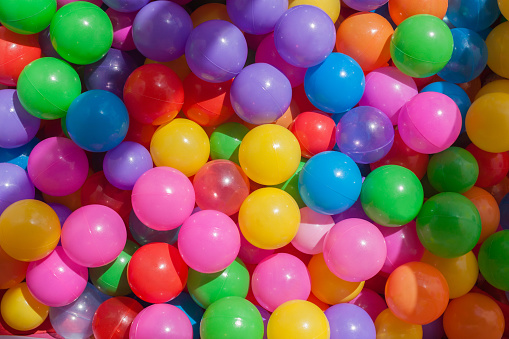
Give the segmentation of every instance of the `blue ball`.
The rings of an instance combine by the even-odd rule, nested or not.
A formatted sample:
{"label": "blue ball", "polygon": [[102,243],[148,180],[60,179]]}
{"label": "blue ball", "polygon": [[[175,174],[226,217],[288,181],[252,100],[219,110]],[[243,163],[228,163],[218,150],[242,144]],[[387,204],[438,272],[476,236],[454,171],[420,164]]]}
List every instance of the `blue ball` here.
{"label": "blue ball", "polygon": [[363,71],[357,62],[353,58],[341,53],[331,53],[324,62],[315,66],[308,68],[305,75],[304,86],[307,97],[314,106],[323,111],[329,113],[342,113],[354,107],[360,100],[364,92],[365,86],[365,77]]}
{"label": "blue ball", "polygon": [[467,28],[478,32],[487,28],[496,21],[500,14],[497,0],[448,0],[448,7],[446,15],[452,25],[459,28]]}
{"label": "blue ball", "polygon": [[204,313],[204,311],[192,298],[188,293],[183,292],[178,296],[169,302],[168,303],[182,310],[188,317],[191,322],[193,329],[193,339],[200,339],[200,333],[199,329],[200,327],[200,323]]}
{"label": "blue ball", "polygon": [[454,46],[453,53],[451,59],[446,65],[438,74],[442,79],[452,83],[463,83],[471,81],[480,75],[486,66],[488,58],[488,50],[486,44],[479,34],[472,30],[464,28],[455,28],[450,30],[453,36]]}
{"label": "blue ball", "polygon": [[104,152],[114,148],[122,142],[126,135],[128,130],[129,122],[128,112],[122,100],[112,93],[104,90],[91,90],[81,94],[73,101],[68,110],[66,117],[66,124],[67,130],[72,140],[80,147],[85,150],[93,152]]}
{"label": "blue ball", "polygon": [[33,149],[40,141],[36,136],[30,142],[22,146],[15,148],[10,149],[4,148],[0,148],[0,162],[6,162],[11,163],[17,165],[25,170],[27,169],[28,159],[30,154]]}
{"label": "blue ball", "polygon": [[305,204],[314,211],[320,213],[328,215],[332,215],[340,213],[351,207],[359,197],[362,183],[362,177],[359,169],[356,163],[349,157],[343,153],[332,151],[326,151],[318,154],[309,159],[303,168],[299,175],[299,192]]}

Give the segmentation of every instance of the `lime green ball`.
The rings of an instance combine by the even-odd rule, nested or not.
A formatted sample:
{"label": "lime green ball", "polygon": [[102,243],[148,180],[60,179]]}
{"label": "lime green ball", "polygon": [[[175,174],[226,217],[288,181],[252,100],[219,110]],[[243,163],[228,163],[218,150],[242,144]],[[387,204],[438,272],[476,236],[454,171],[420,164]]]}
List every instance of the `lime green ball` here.
{"label": "lime green ball", "polygon": [[286,192],[292,196],[297,203],[300,209],[307,206],[302,199],[298,187],[299,175],[302,169],[306,163],[308,159],[302,157],[299,165],[295,173],[288,179],[284,182],[280,184],[271,187],[278,188]]}
{"label": "lime green ball", "polygon": [[19,99],[23,107],[31,114],[41,119],[57,119],[65,116],[69,107],[74,99],[81,94],[81,83],[77,73],[67,62],[54,58],[47,57],[35,60],[26,66],[21,73],[18,80],[17,89]]}
{"label": "lime green ball", "polygon": [[75,64],[84,65],[93,63],[103,58],[111,47],[113,40],[113,29],[111,21],[105,12],[99,7],[88,2],[77,1],[68,4],[59,9],[51,21],[50,28],[50,34],[51,42],[58,54],[68,61]]}
{"label": "lime green ball", "polygon": [[497,232],[493,234],[484,241],[480,249],[478,259],[479,268],[481,273],[488,283],[489,283],[495,287],[504,291],[509,291],[509,267],[508,263],[509,253],[509,230],[502,230],[504,231]]}
{"label": "lime green ball", "polygon": [[250,302],[243,298],[234,296],[220,299],[209,306],[205,312],[201,321],[200,328],[200,333],[201,339],[231,338],[234,339],[262,339],[264,334],[264,325],[261,315],[255,306]]}
{"label": "lime green ball", "polygon": [[419,78],[429,77],[437,73],[448,63],[451,58],[454,46],[452,34],[447,25],[440,18],[426,14],[420,14],[409,17],[405,20],[396,28],[390,44],[390,50],[392,59],[396,67],[404,73],[412,77]]}
{"label": "lime green ball", "polygon": [[210,139],[210,155],[212,160],[221,159],[230,160],[240,166],[238,156],[240,145],[242,140],[249,131],[248,127],[236,122],[230,122],[219,125],[212,133]]}
{"label": "lime green ball", "polygon": [[386,165],[378,168],[373,171],[366,177],[362,186],[360,197],[363,208],[368,217],[380,225],[392,227],[404,225],[413,220],[417,215],[423,204],[424,194],[422,184],[414,173],[406,168],[395,165]]}
{"label": "lime green ball", "polygon": [[56,11],[57,5],[57,0],[0,0],[0,23],[10,30],[16,33],[29,35],[38,33],[45,29],[50,23]]}

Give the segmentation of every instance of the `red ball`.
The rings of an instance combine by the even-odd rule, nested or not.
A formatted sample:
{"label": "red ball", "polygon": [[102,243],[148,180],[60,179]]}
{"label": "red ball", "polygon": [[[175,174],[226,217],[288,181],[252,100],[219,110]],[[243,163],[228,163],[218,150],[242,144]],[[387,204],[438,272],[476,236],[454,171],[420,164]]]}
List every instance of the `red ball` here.
{"label": "red ball", "polygon": [[178,76],[173,70],[166,66],[161,64],[148,64],[140,67],[133,71],[125,83],[123,94],[124,102],[131,117],[141,123],[146,124],[161,125],[174,119],[182,107],[184,100],[184,91],[182,82]]}
{"label": "red ball", "polygon": [[324,113],[310,112],[304,112],[298,115],[290,126],[289,129],[296,137],[300,145],[302,157],[309,158],[321,152],[332,150],[336,142],[335,137],[336,124],[335,124],[334,120]]}
{"label": "red ball", "polygon": [[188,267],[182,259],[178,250],[174,247],[166,243],[150,243],[143,246],[136,251],[130,260],[127,271],[127,277],[129,285],[134,293],[143,300],[152,303],[163,303],[172,300],[180,294],[186,285],[188,274]]}
{"label": "red ball", "polygon": [[111,298],[102,303],[95,312],[92,322],[92,328],[95,339],[125,339],[129,338],[129,333],[132,322],[139,312],[143,311],[143,306],[138,302],[132,298],[120,296]]}
{"label": "red ball", "polygon": [[150,144],[152,137],[155,132],[157,128],[156,126],[149,124],[143,124],[133,119],[129,120],[129,126],[127,134],[124,141],[131,141],[136,142],[142,145],[149,150],[150,148]]}
{"label": "red ball", "polygon": [[475,186],[480,187],[488,187],[493,186],[501,182],[504,177],[509,173],[509,153],[505,152],[499,153],[491,153],[480,149],[473,144],[471,144],[465,148],[473,155],[477,162],[479,167],[479,174]]}

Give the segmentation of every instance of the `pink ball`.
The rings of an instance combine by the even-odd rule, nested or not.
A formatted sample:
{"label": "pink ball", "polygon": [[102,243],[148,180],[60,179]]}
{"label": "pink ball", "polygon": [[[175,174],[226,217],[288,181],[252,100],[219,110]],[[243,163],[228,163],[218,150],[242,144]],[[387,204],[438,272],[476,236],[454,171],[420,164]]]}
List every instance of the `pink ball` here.
{"label": "pink ball", "polygon": [[124,13],[116,11],[110,8],[105,11],[112,23],[114,32],[113,37],[112,47],[120,50],[127,51],[134,50],[136,47],[134,43],[132,31],[132,26],[137,13],[137,12]]}
{"label": "pink ball", "polygon": [[197,271],[203,273],[215,273],[225,269],[233,262],[239,253],[240,245],[240,233],[238,228],[231,218],[224,213],[212,210],[203,210],[192,215],[184,222],[179,232],[178,241],[178,247],[181,255],[184,261],[188,266]]}
{"label": "pink ball", "polygon": [[434,92],[423,92],[414,97],[402,107],[398,119],[398,128],[403,141],[409,147],[415,151],[422,153],[429,154],[437,153],[446,149],[452,145],[460,134],[462,123],[462,117],[459,109],[455,102],[445,94]]}
{"label": "pink ball", "polygon": [[194,208],[195,202],[195,194],[193,186],[190,180],[181,172],[173,168],[167,167],[156,167],[145,172],[135,183],[132,193],[132,203],[133,209],[136,215],[143,224],[153,229],[160,231],[165,231],[177,228],[190,216]]}
{"label": "pink ball", "polygon": [[300,208],[301,222],[298,231],[291,243],[298,250],[303,253],[312,255],[320,253],[323,251],[323,243],[326,235],[331,228],[335,225],[332,216],[318,213],[312,210],[308,207]]}
{"label": "pink ball", "polygon": [[373,277],[381,270],[386,258],[387,250],[384,238],[382,234],[374,224],[362,219],[351,218],[339,222],[331,228],[325,239],[323,249],[324,259],[330,271],[340,278],[347,281],[356,282],[364,281]]}
{"label": "pink ball", "polygon": [[273,254],[274,254],[275,250],[268,250],[259,248],[253,245],[240,233],[241,240],[240,244],[240,248],[238,256],[245,264],[257,264],[266,258]]}
{"label": "pink ball", "polygon": [[44,193],[53,196],[64,196],[76,192],[84,183],[87,177],[89,168],[88,160],[84,151],[71,140],[63,137],[52,137],[42,141],[37,144],[29,155],[27,169],[29,176],[35,187]]}
{"label": "pink ball", "polygon": [[411,221],[410,223],[399,227],[385,227],[380,225],[376,225],[384,237],[387,249],[387,257],[381,271],[388,274],[392,273],[396,268],[403,264],[414,261],[420,261],[425,249],[418,238],[415,221]]}
{"label": "pink ball", "polygon": [[377,108],[389,117],[394,126],[398,124],[398,117],[401,107],[412,98],[418,94],[418,90],[413,78],[403,73],[395,67],[383,67],[372,71],[366,75],[365,82],[365,91],[359,103],[360,106],[371,106]]}
{"label": "pink ball", "polygon": [[286,302],[292,300],[307,300],[311,292],[311,282],[309,273],[306,266],[301,260],[294,256],[286,253],[277,253],[267,258],[258,264],[255,269],[252,276],[252,291],[257,302],[264,308],[272,313],[277,307]]}
{"label": "pink ball", "polygon": [[61,246],[57,246],[47,257],[30,263],[27,270],[26,277],[27,286],[34,297],[42,303],[51,307],[59,307],[67,305],[71,303],[79,297],[86,287],[88,278],[88,269],[76,263],[69,258]]}
{"label": "pink ball", "polygon": [[131,325],[129,333],[129,338],[132,339],[175,338],[193,338],[193,329],[190,321],[187,315],[180,309],[175,306],[168,304],[153,304],[142,310],[134,319]]}
{"label": "pink ball", "polygon": [[68,217],[63,226],[61,236],[62,245],[66,253],[70,259],[83,266],[90,267],[97,267],[105,265],[115,260],[124,248],[127,238],[126,228],[122,219],[113,209],[102,205],[88,205],[80,208],[75,211]]}
{"label": "pink ball", "polygon": [[363,288],[359,294],[353,299],[349,303],[360,307],[366,311],[369,314],[373,321],[375,321],[379,314],[384,310],[388,308],[383,298],[378,294],[372,290],[367,288]]}
{"label": "pink ball", "polygon": [[92,3],[100,7],[103,3],[102,0],[57,0],[57,9],[58,9],[67,4],[77,1],[84,1]]}

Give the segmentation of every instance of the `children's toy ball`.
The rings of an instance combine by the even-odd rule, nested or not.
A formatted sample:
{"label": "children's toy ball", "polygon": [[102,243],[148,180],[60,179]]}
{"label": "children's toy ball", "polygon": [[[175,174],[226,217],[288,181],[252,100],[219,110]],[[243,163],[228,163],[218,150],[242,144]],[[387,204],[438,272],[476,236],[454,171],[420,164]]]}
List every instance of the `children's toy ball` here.
{"label": "children's toy ball", "polygon": [[171,230],[165,231],[158,231],[149,227],[145,225],[140,221],[132,209],[129,218],[129,229],[131,234],[135,241],[141,245],[144,245],[153,242],[163,242],[173,245],[178,239],[178,234],[180,227]]}
{"label": "children's toy ball", "polygon": [[167,303],[175,306],[180,309],[186,314],[190,321],[193,329],[193,339],[200,339],[200,322],[202,318],[204,313],[204,309],[199,306],[192,298],[188,293],[182,291],[179,296]]}
{"label": "children's toy ball", "polygon": [[224,159],[229,160],[239,165],[239,161],[238,157],[240,145],[243,139],[250,130],[245,126],[236,122],[228,122],[215,128],[210,137],[210,155],[211,159]]}
{"label": "children's toy ball", "polygon": [[150,0],[104,0],[104,2],[108,7],[118,11],[120,12],[124,12],[128,13],[131,12],[135,12],[139,10],[145,6],[149,1]]}
{"label": "children's toy ball", "polygon": [[[507,213],[507,209],[499,208],[497,201],[489,192],[481,188],[474,186],[468,191],[462,194],[466,197],[475,205],[479,212],[482,226],[480,240],[479,238],[478,244],[483,243],[491,234],[495,233],[500,224],[503,228],[507,228],[503,225],[506,224],[505,220],[509,220],[505,217],[501,219],[502,213]],[[504,198],[499,205],[503,206]],[[504,220],[502,224],[500,220]]]}
{"label": "children's toy ball", "polygon": [[409,339],[418,339],[423,337],[423,330],[421,325],[409,323],[398,318],[394,314],[390,309],[385,309],[387,310],[382,311],[375,321],[375,326],[377,335],[382,336],[387,336],[392,337],[403,336]]}
{"label": "children's toy ball", "polygon": [[335,133],[336,125],[333,119],[326,114],[315,112],[301,112],[294,120],[289,129],[296,137],[300,145],[302,157],[309,158],[324,151],[331,151],[336,143]]}
{"label": "children's toy ball", "polygon": [[331,216],[318,213],[312,210],[308,207],[304,207],[300,209],[301,219],[299,229],[295,237],[292,241],[292,245],[298,250],[303,253],[314,255],[322,252],[324,239],[326,235],[335,224]]}
{"label": "children's toy ball", "polygon": [[317,1],[313,0],[289,0],[289,8],[295,7],[301,5],[312,5],[318,7],[328,14],[331,19],[334,23],[338,20],[340,12],[341,3],[339,3],[333,0],[321,0]]}
{"label": "children's toy ball", "polygon": [[489,283],[497,288],[507,291],[509,290],[509,282],[508,277],[509,275],[503,263],[509,252],[508,245],[509,233],[508,229],[495,233],[486,239],[480,249],[478,258],[479,262],[479,268],[481,273]]}
{"label": "children's toy ball", "polygon": [[35,188],[26,171],[14,164],[8,163],[0,163],[0,214],[10,205],[15,202],[26,199],[34,199],[35,193]]}
{"label": "children's toy ball", "polygon": [[388,0],[345,0],[344,3],[349,7],[358,11],[364,11],[366,12],[373,11],[387,3]]}
{"label": "children's toy ball", "polygon": [[105,339],[115,337],[123,338],[128,337],[131,325],[137,314],[145,308],[137,301],[128,297],[114,297],[103,302],[97,309],[93,317],[92,326],[94,337],[98,339]]}
{"label": "children's toy ball", "polygon": [[272,32],[278,20],[288,8],[288,0],[266,1],[256,1],[247,3],[241,0],[233,0],[228,2],[226,6],[229,16],[234,24],[240,29],[246,33],[260,35]]}
{"label": "children's toy ball", "polygon": [[368,288],[363,288],[361,292],[353,299],[349,303],[360,307],[366,311],[373,321],[375,321],[379,314],[387,308],[385,301],[379,294]]}
{"label": "children's toy ball", "polygon": [[337,338],[354,339],[355,337],[364,338],[376,338],[376,332],[373,321],[367,312],[358,306],[346,303],[341,303],[328,308],[324,313],[328,320],[330,326],[331,338]]}
{"label": "children's toy ball", "polygon": [[494,153],[483,151],[474,144],[470,144],[465,149],[473,155],[476,160],[479,167],[479,176],[474,186],[481,187],[489,187],[498,184],[506,176],[509,171],[509,154],[505,152]]}
{"label": "children's toy ball", "polygon": [[18,284],[24,280],[26,275],[26,271],[29,264],[29,262],[25,262],[17,260],[8,255],[0,246],[0,267],[3,273],[0,279],[0,288],[4,289],[8,289]]}
{"label": "children's toy ball", "polygon": [[447,18],[454,27],[463,28],[467,28],[479,32],[491,26],[497,19],[500,15],[499,7],[496,0],[448,0]]}
{"label": "children's toy ball", "polygon": [[57,8],[57,4],[55,0],[38,0],[34,1],[28,0],[5,0],[0,5],[0,23],[8,29],[19,34],[29,35],[38,33],[47,27],[50,23],[52,18],[55,14]]}
{"label": "children's toy ball", "polygon": [[193,334],[193,329],[190,321],[186,314],[180,309],[175,306],[168,304],[155,304],[147,307],[140,312],[134,319],[131,325],[129,333],[129,338],[169,338],[173,337],[192,338]]}
{"label": "children's toy ball", "polygon": [[112,47],[121,50],[126,51],[130,51],[136,49],[133,38],[132,31],[132,26],[137,13],[135,12],[125,13],[116,11],[110,8],[105,11],[112,23],[113,27],[113,38]]}
{"label": "children's toy ball", "polygon": [[398,25],[406,19],[412,16],[420,14],[427,14],[435,16],[442,20],[446,14],[448,6],[448,0],[438,0],[416,1],[392,0],[388,5],[390,16],[396,25]]}

